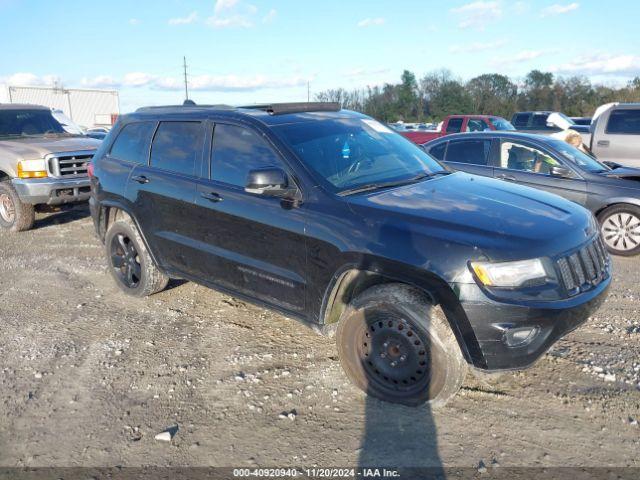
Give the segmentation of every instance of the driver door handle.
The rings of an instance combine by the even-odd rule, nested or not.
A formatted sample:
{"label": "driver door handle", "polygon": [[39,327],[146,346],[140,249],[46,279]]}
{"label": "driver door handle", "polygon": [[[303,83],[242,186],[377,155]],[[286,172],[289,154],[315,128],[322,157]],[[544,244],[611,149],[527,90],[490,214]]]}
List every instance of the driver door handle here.
{"label": "driver door handle", "polygon": [[223,200],[223,196],[222,198],[218,193],[212,192],[201,192],[201,197],[211,201],[212,202],[219,202]]}
{"label": "driver door handle", "polygon": [[515,181],[517,180],[515,176],[507,174],[500,174],[495,177],[502,180],[511,181]]}
{"label": "driver door handle", "polygon": [[610,145],[610,141],[608,140],[599,140],[597,143],[598,146],[604,147],[608,147]]}
{"label": "driver door handle", "polygon": [[150,182],[150,181],[147,177],[143,175],[138,175],[140,176],[134,176],[130,179],[138,183],[142,184],[146,184]]}

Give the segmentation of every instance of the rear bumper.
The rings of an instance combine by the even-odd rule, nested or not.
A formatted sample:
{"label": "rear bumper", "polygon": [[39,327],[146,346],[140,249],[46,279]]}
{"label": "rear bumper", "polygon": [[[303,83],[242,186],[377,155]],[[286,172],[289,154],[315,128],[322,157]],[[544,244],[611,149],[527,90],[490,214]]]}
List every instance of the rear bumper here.
{"label": "rear bumper", "polygon": [[79,178],[66,179],[54,178],[30,179],[13,179],[12,182],[17,192],[20,199],[23,203],[37,205],[41,204],[56,205],[86,201],[90,196],[90,181],[88,177],[83,177]]}
{"label": "rear bumper", "polygon": [[[475,367],[484,370],[494,371],[520,369],[528,367],[541,357],[554,343],[586,321],[602,304],[606,298],[611,280],[611,275],[592,290],[567,300],[551,302],[539,302],[528,305],[517,305],[498,302],[488,299],[477,285],[460,285],[460,298],[462,306],[476,337],[482,356],[471,359]],[[506,334],[509,329],[525,329],[532,328],[536,333],[528,344],[512,347],[507,345]]]}

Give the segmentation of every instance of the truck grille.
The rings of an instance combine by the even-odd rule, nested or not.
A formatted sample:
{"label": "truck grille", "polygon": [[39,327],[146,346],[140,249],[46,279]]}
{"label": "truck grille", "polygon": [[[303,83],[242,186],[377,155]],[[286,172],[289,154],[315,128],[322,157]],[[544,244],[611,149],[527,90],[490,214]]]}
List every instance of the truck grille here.
{"label": "truck grille", "polygon": [[71,178],[76,177],[83,177],[87,176],[88,163],[92,158],[94,152],[79,152],[55,154],[48,156],[48,164],[49,172],[52,176],[57,177]]}
{"label": "truck grille", "polygon": [[594,241],[573,254],[558,259],[556,263],[560,276],[561,282],[571,296],[575,295],[601,283],[607,276],[610,259],[607,251],[599,235]]}

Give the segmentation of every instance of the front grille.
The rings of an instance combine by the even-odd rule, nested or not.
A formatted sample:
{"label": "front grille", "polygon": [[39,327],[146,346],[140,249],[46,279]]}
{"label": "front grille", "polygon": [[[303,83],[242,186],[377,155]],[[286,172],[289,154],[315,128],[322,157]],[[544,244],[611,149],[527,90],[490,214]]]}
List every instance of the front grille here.
{"label": "front grille", "polygon": [[575,295],[590,288],[599,284],[607,276],[610,259],[605,247],[599,235],[595,240],[578,251],[557,260],[556,264],[561,282],[570,295]]}
{"label": "front grille", "polygon": [[57,177],[71,178],[76,177],[83,177],[87,176],[88,162],[93,158],[93,152],[77,152],[73,153],[54,154],[48,157],[48,164],[49,170],[52,176]]}

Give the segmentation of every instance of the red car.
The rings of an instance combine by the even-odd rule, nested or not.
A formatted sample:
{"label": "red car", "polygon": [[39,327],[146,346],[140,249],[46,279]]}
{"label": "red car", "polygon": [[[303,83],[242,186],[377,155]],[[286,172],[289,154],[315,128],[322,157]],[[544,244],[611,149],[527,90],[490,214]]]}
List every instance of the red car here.
{"label": "red car", "polygon": [[404,136],[416,144],[423,144],[440,137],[450,134],[464,132],[468,132],[504,130],[515,130],[512,124],[508,121],[501,117],[490,115],[450,115],[445,118],[441,126],[440,130],[430,131],[411,131],[399,132]]}

